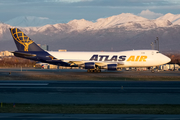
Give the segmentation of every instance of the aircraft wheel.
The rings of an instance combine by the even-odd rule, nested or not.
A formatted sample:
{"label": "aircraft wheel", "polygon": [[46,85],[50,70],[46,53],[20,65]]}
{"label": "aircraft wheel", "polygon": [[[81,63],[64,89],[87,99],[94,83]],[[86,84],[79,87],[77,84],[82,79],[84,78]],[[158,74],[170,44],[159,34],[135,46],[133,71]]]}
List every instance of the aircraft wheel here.
{"label": "aircraft wheel", "polygon": [[102,71],[100,69],[96,71],[99,73]]}
{"label": "aircraft wheel", "polygon": [[93,71],[95,70],[90,70],[91,73],[95,72]]}

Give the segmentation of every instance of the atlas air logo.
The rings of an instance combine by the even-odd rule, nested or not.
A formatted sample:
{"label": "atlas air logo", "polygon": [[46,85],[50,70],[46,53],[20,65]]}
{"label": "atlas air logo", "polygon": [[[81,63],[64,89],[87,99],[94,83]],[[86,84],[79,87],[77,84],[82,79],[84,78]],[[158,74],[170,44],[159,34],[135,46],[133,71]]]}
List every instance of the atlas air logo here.
{"label": "atlas air logo", "polygon": [[[120,56],[114,55],[111,57],[108,56],[110,55],[94,55],[89,59],[92,61],[125,61],[126,60],[126,56],[124,55]],[[147,56],[132,56],[134,55],[130,56],[127,60],[127,61],[131,62],[129,61],[136,62],[146,62]]]}
{"label": "atlas air logo", "polygon": [[147,56],[131,56],[126,60],[129,61],[133,61],[138,62],[136,61],[142,62],[146,62]]}
{"label": "atlas air logo", "polygon": [[28,51],[29,45],[33,43],[33,41],[21,31],[19,29],[15,28],[11,28],[11,33],[14,39],[15,40],[19,43],[23,45],[24,47],[24,51]]}

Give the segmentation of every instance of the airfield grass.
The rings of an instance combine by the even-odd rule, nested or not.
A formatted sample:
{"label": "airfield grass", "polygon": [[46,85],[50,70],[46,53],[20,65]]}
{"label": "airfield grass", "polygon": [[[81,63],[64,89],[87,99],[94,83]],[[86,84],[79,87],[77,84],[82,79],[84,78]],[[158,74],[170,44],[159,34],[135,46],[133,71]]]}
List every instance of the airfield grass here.
{"label": "airfield grass", "polygon": [[157,73],[152,73],[149,71],[143,72],[145,71],[138,72],[134,71],[130,72],[131,71],[119,72],[111,72],[93,73],[87,73],[86,71],[78,72],[61,72],[61,70],[57,71],[50,70],[48,71],[44,70],[38,71],[32,70],[31,72],[31,68],[29,71],[25,69],[23,70],[25,71],[11,71],[6,70],[0,71],[0,80],[70,80],[70,81],[74,80],[78,80],[87,81],[87,80],[94,81],[107,81],[111,80],[118,81],[124,81],[128,80],[135,81],[180,81],[180,72],[178,71],[174,72],[174,71],[161,72]]}
{"label": "airfield grass", "polygon": [[0,109],[0,113],[51,113],[70,114],[180,114],[180,105],[143,105],[125,104],[96,104],[98,105],[90,104],[86,105],[72,104],[59,104],[55,105],[41,104],[15,104],[15,107],[13,103],[5,103],[7,104],[3,104]]}
{"label": "airfield grass", "polygon": [[170,76],[166,77],[148,77],[144,76],[138,77],[85,77],[87,76],[83,77],[80,77],[70,78],[58,76],[57,77],[55,76],[49,76],[43,75],[45,76],[41,76],[37,75],[39,76],[24,77],[20,76],[22,77],[15,76],[11,77],[13,76],[6,76],[0,77],[0,80],[71,80],[69,81],[78,80],[82,81],[86,80],[85,81],[89,80],[90,81],[107,81],[111,80],[116,81],[180,81],[180,77],[168,77]]}

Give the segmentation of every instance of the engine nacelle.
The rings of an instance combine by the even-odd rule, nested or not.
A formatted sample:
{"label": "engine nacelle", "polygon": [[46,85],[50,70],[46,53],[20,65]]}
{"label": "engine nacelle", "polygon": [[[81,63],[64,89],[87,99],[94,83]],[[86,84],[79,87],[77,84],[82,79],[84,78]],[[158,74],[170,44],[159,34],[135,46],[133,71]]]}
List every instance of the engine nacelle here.
{"label": "engine nacelle", "polygon": [[117,70],[117,64],[108,64],[107,66],[107,70]]}
{"label": "engine nacelle", "polygon": [[88,62],[90,63],[85,63],[84,66],[85,69],[95,69],[95,63],[93,62]]}

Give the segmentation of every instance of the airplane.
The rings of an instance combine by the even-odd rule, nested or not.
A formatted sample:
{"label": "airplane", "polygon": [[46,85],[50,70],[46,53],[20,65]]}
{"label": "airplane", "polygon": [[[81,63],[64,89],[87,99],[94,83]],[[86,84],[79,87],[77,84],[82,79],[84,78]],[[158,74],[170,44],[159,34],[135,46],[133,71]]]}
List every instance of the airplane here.
{"label": "airplane", "polygon": [[133,50],[117,52],[81,52],[71,51],[73,52],[46,51],[41,48],[32,40],[20,30],[17,28],[10,28],[10,31],[18,50],[13,52],[16,57],[19,57],[28,59],[40,62],[52,64],[60,66],[77,67],[81,67],[88,70],[86,71],[89,72],[101,72],[102,69],[111,70],[118,70],[119,68],[134,67],[148,67],[159,66],[163,64],[165,64],[171,61],[171,59],[163,54],[156,50]]}

